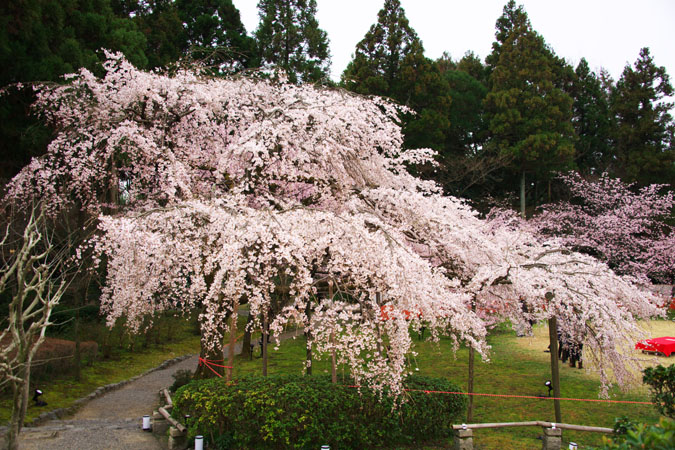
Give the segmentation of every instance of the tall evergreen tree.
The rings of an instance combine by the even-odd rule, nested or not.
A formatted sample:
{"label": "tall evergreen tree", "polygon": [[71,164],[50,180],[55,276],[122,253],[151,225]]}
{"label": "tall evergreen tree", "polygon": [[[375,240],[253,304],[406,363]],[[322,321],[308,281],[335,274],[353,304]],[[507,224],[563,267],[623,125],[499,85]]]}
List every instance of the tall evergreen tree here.
{"label": "tall evergreen tree", "polygon": [[450,111],[450,130],[446,144],[446,151],[451,158],[477,155],[481,151],[485,137],[486,129],[484,114],[484,100],[487,94],[487,87],[470,74],[462,70],[455,70],[444,73],[450,87],[450,93],[452,100]]}
{"label": "tall evergreen tree", "polygon": [[490,135],[490,144],[495,151],[513,157],[513,169],[520,177],[521,214],[525,216],[526,198],[526,173],[533,175],[535,180],[548,177],[551,171],[563,169],[570,166],[574,155],[572,117],[572,98],[561,88],[568,82],[560,77],[564,68],[540,35],[533,30],[528,17],[522,6],[517,6],[513,0],[505,6],[503,15],[497,20],[497,40],[493,45],[493,52],[487,60],[491,67],[490,90],[485,99]]}
{"label": "tall evergreen tree", "polygon": [[634,67],[626,66],[611,96],[611,111],[616,116],[617,126],[615,134],[616,162],[612,169],[612,173],[626,181],[635,181],[642,185],[654,183],[666,183],[675,184],[675,152],[673,138],[674,129],[673,118],[670,113],[674,103],[664,100],[673,94],[673,89],[664,67],[656,66],[648,48],[642,48]]}
{"label": "tall evergreen tree", "polygon": [[449,121],[451,100],[449,86],[441,71],[448,69],[425,57],[422,42],[409,24],[399,0],[385,0],[383,7],[378,13],[378,21],[370,27],[364,38],[357,44],[353,60],[349,64],[342,76],[342,84],[349,90],[363,94],[389,97],[414,110],[416,114],[403,116],[403,129],[406,148],[425,147],[443,150],[450,125]]}
{"label": "tall evergreen tree", "polygon": [[574,101],[573,106],[573,123],[576,135],[575,146],[575,162],[580,172],[585,174],[592,173],[604,173],[611,158],[611,126],[612,122],[609,110],[609,94],[599,77],[590,69],[586,60],[582,58],[575,71],[576,76],[573,85],[572,92]]}
{"label": "tall evergreen tree", "polygon": [[[0,2],[0,87],[14,83],[40,81],[58,81],[63,74],[74,72],[82,66],[96,71],[103,56],[99,50],[103,48],[123,52],[131,62],[141,68],[146,67],[148,62],[145,52],[146,39],[130,18],[116,16],[109,0],[72,1],[67,0],[35,0],[18,2],[10,1]],[[9,179],[34,156],[44,153],[49,137],[49,131],[30,115],[30,106],[34,100],[33,92],[11,90],[0,98],[0,181]]]}
{"label": "tall evergreen tree", "polygon": [[238,10],[230,0],[112,0],[115,11],[119,14],[133,19],[148,40],[148,50],[149,68],[166,67],[182,58],[197,61],[208,67],[215,75],[235,72],[245,68],[256,67],[260,64],[254,39],[247,35]]}
{"label": "tall evergreen tree", "polygon": [[457,69],[470,75],[476,80],[483,84],[487,84],[488,76],[488,68],[473,51],[467,51],[457,64]]}
{"label": "tall evergreen tree", "polygon": [[259,59],[256,54],[255,42],[253,38],[249,37],[241,20],[239,10],[233,5],[232,0],[177,0],[176,5],[184,28],[186,49],[193,58],[200,60],[212,68],[216,73],[237,71],[246,68],[259,66]]}
{"label": "tall evergreen tree", "polygon": [[281,68],[286,72],[291,82],[317,82],[322,80],[328,81],[330,65],[329,42],[326,32],[320,28],[316,16],[316,0],[259,0],[258,7],[261,21],[255,34],[263,65]]}
{"label": "tall evergreen tree", "polygon": [[182,18],[179,13],[179,8],[174,0],[148,0],[141,2],[137,0],[113,0],[113,7],[119,15],[132,18],[146,38],[147,42],[146,52],[148,59],[148,68],[166,67],[182,58],[187,50],[187,39]]}
{"label": "tall evergreen tree", "polygon": [[342,76],[342,81],[346,88],[357,93],[391,97],[400,100],[404,96],[400,84],[402,66],[407,56],[413,55],[411,59],[419,59],[423,57],[424,48],[414,29],[411,27],[399,0],[385,0],[383,7],[378,13],[378,21],[370,27],[364,38],[357,44],[354,56]]}

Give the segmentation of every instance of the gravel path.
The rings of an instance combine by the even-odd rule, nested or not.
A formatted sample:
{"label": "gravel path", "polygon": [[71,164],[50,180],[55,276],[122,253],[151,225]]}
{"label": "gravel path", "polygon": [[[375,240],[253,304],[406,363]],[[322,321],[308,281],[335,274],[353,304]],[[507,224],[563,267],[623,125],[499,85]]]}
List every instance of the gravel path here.
{"label": "gravel path", "polygon": [[[20,448],[28,450],[100,449],[111,450],[159,450],[165,448],[166,439],[159,439],[152,434],[141,430],[142,415],[151,414],[159,405],[158,391],[173,384],[173,374],[180,369],[194,370],[198,364],[197,354],[187,359],[163,369],[152,372],[102,396],[88,402],[71,417],[65,420],[53,420],[36,427],[23,427],[21,435]],[[302,332],[301,331],[283,333],[280,340],[285,340]],[[235,354],[241,354],[241,342],[235,345]]]}
{"label": "gravel path", "polygon": [[183,369],[195,370],[198,361],[196,355],[164,369],[155,371],[89,402],[77,411],[72,417],[65,420],[54,420],[37,427],[22,428],[20,449],[35,450],[88,449],[124,450],[139,449],[158,450],[163,448],[159,439],[152,434],[141,430],[142,415],[150,414],[158,407],[158,391],[163,388],[169,386],[173,383],[172,375],[177,371]]}

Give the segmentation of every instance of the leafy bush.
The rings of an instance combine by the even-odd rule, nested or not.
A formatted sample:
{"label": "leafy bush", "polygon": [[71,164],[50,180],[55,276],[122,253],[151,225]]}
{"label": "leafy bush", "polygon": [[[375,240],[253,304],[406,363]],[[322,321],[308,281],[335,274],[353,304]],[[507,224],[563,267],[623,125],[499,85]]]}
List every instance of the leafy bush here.
{"label": "leafy bush", "polygon": [[635,450],[639,449],[654,450],[672,450],[675,446],[675,421],[664,418],[657,425],[637,424],[631,422],[624,418],[616,420],[615,428],[615,432],[620,435],[613,439],[602,438],[605,442],[602,450]]}
{"label": "leafy bush", "polygon": [[362,389],[360,395],[358,389],[344,385],[334,385],[324,376],[286,376],[263,377],[248,376],[229,384],[221,379],[196,380],[179,389],[175,397],[173,414],[180,418],[189,413],[192,418],[188,425],[190,438],[202,434],[215,448],[318,448],[325,443],[334,448],[368,448],[407,444],[450,437],[452,423],[463,417],[466,407],[466,399],[463,395],[441,394],[428,394],[423,391],[459,391],[458,387],[447,380],[415,376],[408,379],[405,387],[419,391],[406,392],[406,402],[395,410],[393,400],[385,394],[381,399],[370,390]]}
{"label": "leafy bush", "polygon": [[675,364],[665,367],[660,365],[653,368],[646,368],[643,373],[643,382],[650,386],[652,400],[660,414],[671,418],[675,418]]}

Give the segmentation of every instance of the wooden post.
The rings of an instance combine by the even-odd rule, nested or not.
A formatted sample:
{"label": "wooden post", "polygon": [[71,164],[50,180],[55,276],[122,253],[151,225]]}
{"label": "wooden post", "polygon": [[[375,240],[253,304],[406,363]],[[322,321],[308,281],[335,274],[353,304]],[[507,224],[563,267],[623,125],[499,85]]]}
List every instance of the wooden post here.
{"label": "wooden post", "polygon": [[555,316],[548,320],[549,329],[550,349],[552,382],[555,400],[554,401],[555,419],[558,423],[562,422],[561,415],[560,396],[560,381],[559,377],[558,354],[557,320]]}
{"label": "wooden post", "polygon": [[[332,348],[331,353],[331,378],[333,384],[337,384],[336,356],[335,341],[335,336],[333,331],[330,336]],[[333,286],[332,281],[329,281],[329,298],[333,301]]]}
{"label": "wooden post", "polygon": [[471,395],[474,391],[474,369],[475,351],[472,345],[469,349],[468,385],[467,389],[468,397],[467,422],[470,423],[473,421],[473,395]]}
{"label": "wooden post", "polygon": [[311,305],[308,300],[305,311],[308,323],[308,327],[305,333],[306,341],[306,375],[312,375],[312,355],[311,332],[309,326],[311,323]]}
{"label": "wooden post", "polygon": [[227,364],[230,368],[227,369],[226,376],[226,381],[231,381],[232,379],[235,351],[235,344],[236,338],[238,317],[239,299],[235,298],[230,324],[230,338],[228,358],[228,364]]}
{"label": "wooden post", "polygon": [[[468,398],[467,423],[471,423],[473,420],[473,395],[471,395],[474,391],[474,370],[475,352],[474,348],[471,344],[469,347],[469,355],[468,378],[468,384],[467,388]],[[474,313],[476,308],[475,296],[471,303],[471,309]]]}
{"label": "wooden post", "polygon": [[267,340],[269,331],[268,326],[268,322],[267,311],[265,311],[263,320],[262,343],[262,375],[267,377],[267,370],[268,346]]}

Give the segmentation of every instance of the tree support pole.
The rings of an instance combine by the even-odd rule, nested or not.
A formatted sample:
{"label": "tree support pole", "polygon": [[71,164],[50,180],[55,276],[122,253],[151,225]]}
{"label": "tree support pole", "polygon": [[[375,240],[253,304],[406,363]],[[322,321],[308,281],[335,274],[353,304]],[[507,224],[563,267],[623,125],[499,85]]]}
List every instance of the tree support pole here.
{"label": "tree support pole", "polygon": [[559,369],[558,362],[558,346],[557,325],[557,321],[556,317],[553,317],[548,320],[549,331],[551,364],[552,382],[555,400],[554,399],[555,418],[556,422],[560,423],[562,422],[561,415],[560,396],[561,398],[560,389]]}
{"label": "tree support pole", "polygon": [[[331,379],[333,384],[337,383],[336,357],[335,341],[335,337],[334,332],[330,335],[332,349],[331,354]],[[332,281],[329,281],[329,298],[333,301],[333,286]]]}
{"label": "tree support pole", "polygon": [[[469,344],[469,355],[468,378],[468,384],[467,388],[468,396],[467,423],[473,423],[473,406],[474,396],[470,394],[474,393],[474,372],[475,350],[473,346]],[[471,309],[474,313],[476,309],[476,300],[474,295],[471,304]]]}

